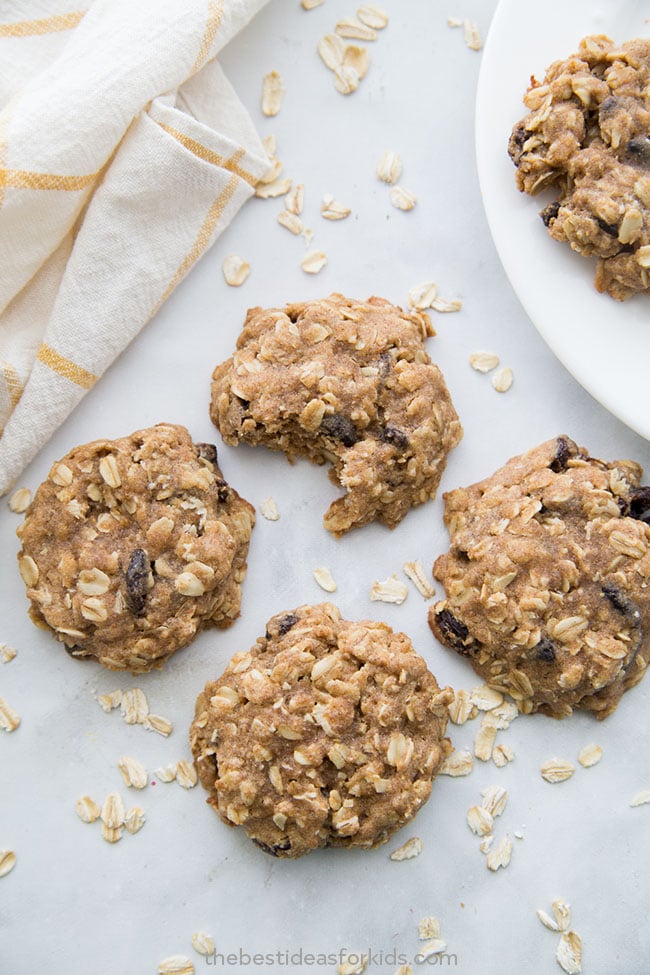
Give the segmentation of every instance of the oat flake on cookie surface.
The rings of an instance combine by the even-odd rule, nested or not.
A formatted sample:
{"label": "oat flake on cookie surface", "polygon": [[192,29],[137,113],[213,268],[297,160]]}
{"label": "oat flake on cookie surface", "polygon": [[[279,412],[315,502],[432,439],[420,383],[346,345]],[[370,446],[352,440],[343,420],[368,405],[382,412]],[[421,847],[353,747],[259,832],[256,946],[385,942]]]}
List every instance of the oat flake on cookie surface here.
{"label": "oat flake on cookie surface", "polygon": [[117,440],[100,440],[76,448],[53,466],[46,481],[39,487],[18,531],[22,546],[17,559],[31,605],[29,613],[36,624],[51,631],[73,657],[93,657],[110,669],[142,672],[161,665],[170,654],[187,645],[201,628],[213,625],[226,628],[238,617],[249,542],[255,510],[224,481],[217,463],[216,447],[193,442],[186,428],[163,423]]}
{"label": "oat flake on cookie surface", "polygon": [[464,656],[487,683],[514,698],[523,713],[539,711],[561,718],[579,707],[604,718],[616,708],[622,694],[641,680],[650,660],[650,645],[646,631],[650,623],[650,527],[644,520],[650,507],[650,488],[640,485],[642,470],[634,461],[604,461],[593,458],[566,436],[559,436],[514,459],[482,482],[445,494],[445,520],[450,536],[450,551],[437,559],[433,574],[445,586],[446,598],[432,607],[428,618],[435,637]]}
{"label": "oat flake on cookie surface", "polygon": [[327,603],[278,614],[268,622],[266,632],[247,653],[235,653],[221,678],[208,684],[198,698],[190,740],[201,783],[209,794],[209,802],[229,826],[241,826],[257,846],[273,856],[295,858],[322,846],[374,847],[387,841],[396,830],[411,820],[430,796],[432,781],[451,746],[445,736],[447,706],[454,694],[449,688],[441,690],[422,657],[415,652],[408,638],[380,622],[345,622],[334,605]]}
{"label": "oat flake on cookie surface", "polygon": [[450,450],[460,441],[463,432],[440,369],[428,357],[423,341],[434,333],[426,313],[403,310],[376,296],[362,303],[335,293],[327,298],[270,309],[254,308],[249,311],[233,357],[213,370],[211,416],[227,444],[249,443],[283,451],[290,460],[301,455],[318,464],[331,463],[330,478],[346,492],[331,504],[323,523],[335,536],[375,520],[393,528],[411,508],[434,497]]}
{"label": "oat flake on cookie surface", "polygon": [[565,242],[582,255],[597,258],[596,288],[620,301],[638,292],[650,293],[650,96],[650,39],[637,39],[618,45],[604,35],[584,37],[576,54],[551,64],[541,84],[534,78],[523,100],[530,112],[513,127],[508,149],[517,170],[517,187],[530,195],[552,187],[558,197],[540,212],[551,238]]}

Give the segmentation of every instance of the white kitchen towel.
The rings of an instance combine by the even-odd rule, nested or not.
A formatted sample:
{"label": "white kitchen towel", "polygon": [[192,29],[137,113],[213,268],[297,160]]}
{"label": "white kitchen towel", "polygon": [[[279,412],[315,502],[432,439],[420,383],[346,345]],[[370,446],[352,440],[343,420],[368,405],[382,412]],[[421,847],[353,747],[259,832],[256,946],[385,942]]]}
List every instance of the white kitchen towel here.
{"label": "white kitchen towel", "polygon": [[116,357],[149,320],[196,261],[230,222],[268,168],[268,160],[251,120],[214,58],[267,0],[97,0],[71,12],[69,0],[0,0],[0,462],[0,494],[10,489],[28,462]]}

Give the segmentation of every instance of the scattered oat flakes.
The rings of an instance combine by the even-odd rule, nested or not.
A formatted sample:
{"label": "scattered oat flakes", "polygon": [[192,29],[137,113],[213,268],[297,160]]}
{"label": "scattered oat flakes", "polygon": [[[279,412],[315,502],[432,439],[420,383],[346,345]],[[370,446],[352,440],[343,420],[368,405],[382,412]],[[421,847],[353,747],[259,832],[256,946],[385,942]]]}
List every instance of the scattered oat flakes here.
{"label": "scattered oat flakes", "polygon": [[177,764],[176,780],[183,788],[188,789],[193,788],[198,783],[198,777],[196,769],[193,763],[187,760],[180,760]]}
{"label": "scattered oat flakes", "polygon": [[326,194],[323,198],[320,210],[321,215],[327,220],[335,221],[347,218],[351,212],[351,208],[346,205],[335,200],[331,194]]}
{"label": "scattered oat flakes", "polygon": [[144,692],[138,688],[133,688],[123,692],[121,697],[120,706],[125,723],[130,724],[143,723],[149,713],[149,706]]}
{"label": "scattered oat flakes", "polygon": [[506,392],[511,388],[514,378],[512,370],[508,367],[503,367],[493,374],[491,382],[493,387],[497,392],[502,393]]}
{"label": "scattered oat flakes", "polygon": [[419,284],[410,289],[408,295],[408,308],[416,310],[425,310],[429,308],[437,296],[437,285],[432,281],[428,281]]}
{"label": "scattered oat flakes", "polygon": [[562,934],[557,948],[556,955],[557,962],[567,975],[579,975],[582,971],[582,942],[580,937],[575,931],[569,931]]}
{"label": "scattered oat flakes", "polygon": [[127,787],[132,787],[139,790],[144,789],[148,783],[148,778],[147,771],[143,764],[136,759],[129,756],[122,756],[118,762],[118,768]]}
{"label": "scattered oat flakes", "polygon": [[430,306],[431,309],[439,313],[452,313],[460,311],[462,308],[462,301],[458,299],[448,300],[438,296],[432,302]]}
{"label": "scattered oat flakes", "polygon": [[235,254],[228,254],[224,260],[222,266],[223,274],[227,284],[234,287],[241,286],[250,274],[250,265],[246,260]]}
{"label": "scattered oat flakes", "polygon": [[327,34],[322,37],[318,44],[318,52],[323,62],[330,70],[334,71],[343,64],[345,45],[338,34]]}
{"label": "scattered oat flakes", "polygon": [[346,95],[350,94],[357,90],[360,79],[358,72],[353,66],[344,63],[334,69],[334,87],[340,93]]}
{"label": "scattered oat flakes", "polygon": [[471,703],[469,694],[465,689],[460,689],[454,692],[454,699],[448,706],[448,711],[450,719],[455,725],[462,725],[469,719],[476,715],[476,710]]}
{"label": "scattered oat flakes", "polygon": [[378,30],[384,29],[389,24],[389,18],[387,13],[381,8],[373,4],[363,4],[357,11],[357,16],[360,21],[368,27]]}
{"label": "scattered oat flakes", "polygon": [[478,351],[470,355],[469,360],[470,366],[475,370],[481,373],[486,374],[498,366],[500,361],[498,355],[485,351]]}
{"label": "scattered oat flakes", "polygon": [[428,940],[440,937],[441,928],[439,919],[434,916],[425,916],[420,921],[418,925],[418,936],[420,940]]}
{"label": "scattered oat flakes", "polygon": [[370,65],[370,56],[367,48],[352,44],[345,46],[343,58],[343,68],[348,67],[355,71],[359,80],[362,80],[366,75]]}
{"label": "scattered oat flakes", "polygon": [[463,26],[463,20],[461,19],[449,16],[447,18],[447,25],[451,28],[457,28]]}
{"label": "scattered oat flakes", "polygon": [[92,798],[87,795],[82,795],[76,802],[75,807],[77,814],[82,821],[89,824],[94,822],[101,816],[101,810],[98,804]]}
{"label": "scattered oat flakes", "polygon": [[515,757],[514,752],[507,744],[501,743],[495,745],[492,754],[492,759],[495,765],[499,768],[504,767],[512,761]]}
{"label": "scattered oat flakes", "polygon": [[483,719],[483,723],[489,720],[499,730],[506,730],[512,721],[516,719],[519,715],[519,711],[516,705],[513,701],[504,701],[504,703],[486,714]]}
{"label": "scattered oat flakes", "polygon": [[337,968],[338,975],[361,975],[366,970],[368,963],[368,955],[352,954],[348,956],[351,960],[340,962]]}
{"label": "scattered oat flakes", "polygon": [[395,975],[413,975],[413,970],[411,965],[407,964],[401,964],[395,971]]}
{"label": "scattered oat flakes", "polygon": [[400,186],[394,186],[389,193],[391,203],[398,209],[404,211],[411,211],[415,206],[417,201],[415,195],[410,191]]}
{"label": "scattered oat flakes", "polygon": [[493,817],[488,810],[481,806],[474,805],[468,809],[466,817],[467,824],[472,832],[476,835],[484,836],[491,834],[493,827]]}
{"label": "scattered oat flakes", "polygon": [[321,251],[309,251],[303,258],[301,262],[301,267],[306,273],[313,274],[317,274],[324,268],[327,263],[327,255]]}
{"label": "scattered oat flakes", "polygon": [[7,849],[0,849],[0,878],[9,874],[16,864],[16,855],[14,851]]}
{"label": "scattered oat flakes", "polygon": [[263,79],[262,92],[262,111],[265,116],[270,117],[276,116],[281,108],[285,92],[280,74],[274,70],[265,75]]}
{"label": "scattered oat flakes", "polygon": [[312,229],[308,227],[306,227],[301,235],[303,238],[307,247],[310,247],[314,237],[314,233]]}
{"label": "scattered oat flakes", "polygon": [[481,791],[482,799],[481,806],[485,809],[495,818],[504,812],[507,802],[507,791],[502,787],[498,785],[491,785]]}
{"label": "scattered oat flakes", "polygon": [[403,167],[401,156],[397,153],[388,150],[384,151],[377,166],[376,173],[378,179],[389,184],[394,185],[401,175]]}
{"label": "scattered oat flakes", "polygon": [[170,783],[176,779],[177,769],[177,763],[171,763],[167,765],[160,767],[154,771],[153,776],[158,780],[164,783]]}
{"label": "scattered oat flakes", "polygon": [[408,593],[408,587],[394,574],[387,579],[382,581],[375,581],[372,586],[369,598],[373,601],[379,601],[401,605],[407,597]]}
{"label": "scattered oat flakes", "polygon": [[158,975],[195,975],[195,968],[191,960],[184,956],[180,955],[174,955],[166,958],[158,964]]}
{"label": "scattered oat flakes", "polygon": [[541,767],[541,774],[544,779],[551,783],[557,783],[567,780],[572,777],[575,771],[575,766],[569,760],[554,758],[544,763]]}
{"label": "scattered oat flakes", "polygon": [[12,661],[17,655],[17,651],[15,648],[11,647],[4,643],[0,644],[0,658],[3,663],[8,663]]}
{"label": "scattered oat flakes", "polygon": [[193,933],[192,938],[192,945],[195,951],[201,955],[207,957],[213,956],[215,954],[216,950],[214,939],[204,931],[200,930]]}
{"label": "scattered oat flakes", "polygon": [[285,206],[286,210],[295,215],[298,216],[302,213],[304,204],[304,184],[300,183],[292,186],[285,198]]}
{"label": "scattered oat flakes", "polygon": [[301,0],[301,6],[306,10],[310,10],[314,9],[322,4],[325,0]]}
{"label": "scattered oat flakes", "polygon": [[337,591],[337,585],[330,571],[327,567],[318,567],[313,573],[315,579],[318,584],[324,591],[331,593]]}
{"label": "scattered oat flakes", "polygon": [[2,698],[0,698],[0,727],[9,733],[13,732],[19,727],[21,720],[17,712]]}
{"label": "scattered oat flakes", "polygon": [[435,589],[426,577],[424,570],[420,562],[416,560],[410,561],[404,563],[403,570],[405,574],[415,586],[424,599],[431,599],[435,594]]}
{"label": "scattered oat flakes", "polygon": [[147,730],[151,730],[165,737],[169,736],[173,730],[173,723],[165,717],[154,714],[149,714],[143,722],[143,727]]}
{"label": "scattered oat flakes", "polygon": [[650,790],[642,790],[633,797],[630,803],[630,807],[636,807],[645,804],[650,803]]}
{"label": "scattered oat flakes", "polygon": [[107,713],[116,708],[120,707],[122,699],[122,692],[119,688],[106,694],[99,695],[96,699],[104,711]]}
{"label": "scattered oat flakes", "polygon": [[354,39],[368,41],[374,41],[378,37],[375,29],[368,26],[360,20],[356,18],[344,18],[337,22],[335,29],[336,33],[341,37],[348,39]]}
{"label": "scattered oat flakes", "polygon": [[16,490],[11,496],[8,501],[8,504],[11,511],[15,513],[24,513],[31,502],[31,491],[27,488],[22,487]]}
{"label": "scattered oat flakes", "polygon": [[474,738],[474,753],[475,757],[482,761],[487,762],[492,757],[492,753],[497,733],[497,729],[490,725],[482,725]]}
{"label": "scattered oat flakes", "polygon": [[285,209],[278,214],[277,220],[279,224],[289,230],[293,234],[297,236],[303,231],[303,223],[299,216]]}
{"label": "scattered oat flakes", "polygon": [[522,832],[518,830],[515,830],[513,834],[515,838],[519,840],[523,840],[524,836]]}
{"label": "scattered oat flakes", "polygon": [[494,835],[486,835],[481,841],[479,845],[479,849],[482,854],[486,855],[490,850],[493,844],[494,839]]}
{"label": "scattered oat flakes", "polygon": [[267,499],[262,500],[259,506],[259,510],[263,517],[268,520],[273,521],[279,520],[280,516],[275,500],[271,497],[265,498]]}
{"label": "scattered oat flakes", "polygon": [[289,178],[283,178],[277,179],[270,183],[258,183],[255,188],[255,196],[262,199],[275,198],[286,195],[290,191],[293,181]]}
{"label": "scattered oat flakes", "polygon": [[269,166],[264,175],[259,178],[257,185],[262,185],[272,183],[278,179],[283,168],[283,165],[280,159],[273,155],[270,159]]}
{"label": "scattered oat flakes", "polygon": [[557,923],[555,919],[551,918],[543,909],[537,909],[536,913],[540,921],[546,928],[555,932],[559,932],[559,928]]}
{"label": "scattered oat flakes", "polygon": [[440,954],[446,950],[446,942],[439,938],[433,938],[422,945],[418,950],[416,956],[416,961],[420,963],[437,954]]}
{"label": "scattered oat flakes", "polygon": [[496,871],[500,868],[504,868],[508,866],[510,862],[512,851],[512,841],[507,834],[499,843],[488,852],[486,862],[489,870]]}
{"label": "scattered oat flakes", "polygon": [[472,756],[468,750],[465,749],[461,750],[455,750],[448,756],[444,760],[439,769],[439,774],[448,775],[454,777],[458,777],[467,775],[471,773],[474,764]]}
{"label": "scattered oat flakes", "polygon": [[501,705],[504,699],[502,693],[492,688],[488,684],[483,684],[472,689],[470,693],[470,701],[479,711],[489,711]]}
{"label": "scattered oat flakes", "polygon": [[125,812],[123,801],[121,796],[118,792],[114,792],[107,795],[102,806],[100,814],[103,823],[109,829],[118,829],[124,824]]}
{"label": "scattered oat flakes", "polygon": [[557,926],[557,930],[561,932],[568,931],[571,919],[570,910],[570,906],[560,898],[555,898],[552,903],[552,909]]}
{"label": "scattered oat flakes", "polygon": [[578,760],[581,765],[586,768],[592,767],[601,760],[603,753],[603,748],[595,744],[589,744],[582,748],[578,756]]}
{"label": "scattered oat flakes", "polygon": [[117,827],[110,827],[103,823],[102,822],[101,831],[102,838],[107,842],[112,844],[121,840],[123,832],[123,826]]}
{"label": "scattered oat flakes", "polygon": [[466,18],[463,20],[463,30],[465,43],[471,50],[478,51],[482,48],[482,41],[476,21]]}
{"label": "scattered oat flakes", "polygon": [[422,840],[417,836],[411,838],[395,850],[390,855],[390,859],[396,861],[408,860],[419,856],[423,848]]}
{"label": "scattered oat flakes", "polygon": [[126,813],[124,823],[126,831],[133,835],[138,832],[143,826],[145,822],[145,817],[144,810],[139,806],[133,806]]}

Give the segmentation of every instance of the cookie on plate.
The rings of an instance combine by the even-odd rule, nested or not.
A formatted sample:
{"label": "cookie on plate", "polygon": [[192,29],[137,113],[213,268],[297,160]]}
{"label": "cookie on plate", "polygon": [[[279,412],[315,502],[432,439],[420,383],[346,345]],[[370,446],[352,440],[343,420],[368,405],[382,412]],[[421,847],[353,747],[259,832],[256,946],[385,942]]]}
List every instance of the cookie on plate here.
{"label": "cookie on plate", "polygon": [[227,444],[260,444],[283,451],[289,459],[301,455],[316,463],[332,463],[331,479],[346,492],[332,503],[323,524],[336,536],[377,519],[391,528],[398,524],[411,507],[434,497],[450,450],[460,441],[463,432],[442,375],[425,350],[424,339],[434,334],[427,314],[403,310],[376,296],[363,304],[336,294],[324,299],[288,305],[285,309],[250,309],[233,357],[214,369],[210,415]]}
{"label": "cookie on plate", "polygon": [[22,546],[18,556],[20,573],[26,585],[33,622],[53,632],[73,657],[93,657],[109,669],[143,672],[160,665],[175,651],[187,645],[199,630],[210,625],[228,627],[238,615],[254,511],[222,478],[214,445],[193,443],[186,428],[162,423],[117,440],[100,440],[75,448],[51,468],[47,480],[40,485],[18,531]]}
{"label": "cookie on plate", "polygon": [[508,150],[517,170],[517,187],[531,195],[552,186],[560,196],[540,212],[552,238],[566,242],[582,255],[597,257],[596,288],[621,301],[638,292],[650,291],[650,39],[636,39],[618,46],[606,36],[590,36],[581,40],[578,52],[565,60],[553,62],[540,85],[534,78],[523,100],[531,112],[513,127]]}
{"label": "cookie on plate", "polygon": [[408,638],[380,622],[345,622],[334,605],[325,603],[275,615],[250,651],[235,654],[221,678],[208,684],[198,698],[189,737],[200,779],[221,819],[230,826],[242,826],[254,843],[273,856],[294,858],[324,846],[373,847],[385,842],[399,828],[412,819],[430,795],[432,780],[451,746],[444,736],[451,690],[441,690],[422,657],[415,652]]}
{"label": "cookie on plate", "polygon": [[640,486],[641,468],[631,461],[604,462],[591,457],[566,436],[557,437],[512,460],[483,482],[445,494],[445,520],[450,536],[450,550],[435,561],[434,576],[443,583],[447,597],[430,608],[429,623],[439,641],[466,656],[483,679],[513,697],[523,713],[540,711],[560,718],[576,708],[587,709],[601,719],[614,711],[623,693],[640,680],[650,661],[650,527],[642,519],[650,505],[650,488]]}

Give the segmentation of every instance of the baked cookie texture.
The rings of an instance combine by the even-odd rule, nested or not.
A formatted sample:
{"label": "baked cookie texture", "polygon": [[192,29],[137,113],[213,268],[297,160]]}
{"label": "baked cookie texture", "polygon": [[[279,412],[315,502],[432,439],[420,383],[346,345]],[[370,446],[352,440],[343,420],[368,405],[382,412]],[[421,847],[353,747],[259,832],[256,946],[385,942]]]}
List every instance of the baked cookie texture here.
{"label": "baked cookie texture", "polygon": [[376,296],[363,303],[333,293],[329,298],[287,305],[286,309],[250,309],[233,357],[214,369],[210,414],[226,443],[233,445],[244,442],[283,451],[290,460],[300,455],[318,464],[331,463],[330,479],[346,493],[332,503],[324,518],[325,527],[338,536],[352,528],[377,520],[392,528],[399,523],[411,507],[434,497],[450,450],[460,441],[463,432],[442,375],[425,350],[424,339],[435,334],[427,314],[405,311]]}
{"label": "baked cookie texture", "polygon": [[238,615],[254,511],[222,478],[214,445],[193,443],[186,428],[162,423],[118,440],[100,440],[75,448],[52,468],[46,481],[40,485],[18,531],[22,546],[17,558],[35,623],[51,631],[73,657],[92,657],[110,669],[141,673],[161,664],[206,626],[228,627]]}
{"label": "baked cookie texture", "polygon": [[552,186],[560,196],[540,212],[552,238],[566,242],[581,255],[597,257],[596,288],[621,301],[638,292],[650,292],[650,39],[636,39],[618,46],[605,35],[584,37],[577,53],[565,60],[553,62],[540,85],[534,78],[523,100],[531,112],[513,127],[508,150],[517,170],[518,189],[533,194]]}
{"label": "baked cookie texture", "polygon": [[434,576],[443,583],[447,597],[430,608],[429,623],[436,638],[468,658],[477,673],[490,685],[512,696],[523,713],[539,711],[558,717],[569,716],[574,708],[590,710],[600,719],[614,711],[623,693],[641,680],[650,660],[650,527],[641,519],[650,507],[650,488],[640,486],[641,468],[632,461],[605,462],[591,457],[566,436],[559,436],[512,460],[485,481],[445,494],[445,520],[450,536],[450,550],[435,561]]}
{"label": "baked cookie texture", "polygon": [[241,826],[258,847],[276,857],[295,858],[322,846],[374,847],[385,842],[398,829],[412,819],[430,795],[433,777],[452,746],[444,736],[452,690],[441,690],[422,657],[415,652],[408,638],[380,622],[345,622],[334,605],[325,603],[275,615],[250,651],[235,654],[220,679],[207,684],[197,701],[190,741],[200,781],[209,794],[209,802],[228,826]]}

